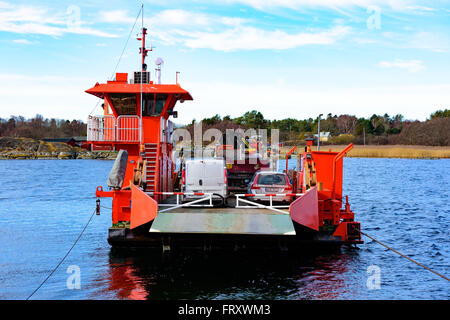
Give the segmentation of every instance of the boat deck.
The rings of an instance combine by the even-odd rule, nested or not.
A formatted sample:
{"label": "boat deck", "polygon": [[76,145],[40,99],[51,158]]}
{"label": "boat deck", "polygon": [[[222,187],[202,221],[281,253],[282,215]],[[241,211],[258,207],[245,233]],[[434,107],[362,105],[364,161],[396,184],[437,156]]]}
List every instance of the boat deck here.
{"label": "boat deck", "polygon": [[264,209],[223,208],[222,208],[178,208],[171,211],[159,213],[150,228],[150,232],[173,233],[192,233],[215,234],[249,234],[280,235],[295,235],[294,227],[289,215],[275,212]]}
{"label": "boat deck", "polygon": [[[211,234],[234,234],[265,235],[295,235],[294,227],[287,208],[283,210],[285,213],[275,211],[263,208],[246,208],[224,207],[181,207],[165,212],[159,212],[150,229],[150,232],[159,233],[169,233],[173,234],[180,233]],[[175,198],[171,197],[166,199],[163,203],[175,203]],[[165,206],[160,206],[159,210],[162,211],[169,208]]]}

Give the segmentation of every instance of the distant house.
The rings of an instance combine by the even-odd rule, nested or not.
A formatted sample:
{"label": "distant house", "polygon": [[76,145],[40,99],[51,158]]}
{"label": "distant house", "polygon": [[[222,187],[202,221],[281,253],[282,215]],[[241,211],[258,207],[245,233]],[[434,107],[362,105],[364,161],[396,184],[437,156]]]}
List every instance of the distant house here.
{"label": "distant house", "polygon": [[76,136],[72,138],[76,141],[76,145],[79,147],[84,148],[88,150],[90,149],[90,145],[87,142],[87,137],[85,136]]}
{"label": "distant house", "polygon": [[[331,137],[330,132],[320,132],[320,140],[321,142],[325,142],[329,141],[329,140]],[[316,140],[318,139],[318,134],[314,134],[315,141]]]}
{"label": "distant house", "polygon": [[85,147],[87,138],[82,136],[77,136],[79,137],[61,138],[52,138],[42,139],[42,141],[51,142],[60,142],[65,143],[73,147],[75,146],[80,147]]}

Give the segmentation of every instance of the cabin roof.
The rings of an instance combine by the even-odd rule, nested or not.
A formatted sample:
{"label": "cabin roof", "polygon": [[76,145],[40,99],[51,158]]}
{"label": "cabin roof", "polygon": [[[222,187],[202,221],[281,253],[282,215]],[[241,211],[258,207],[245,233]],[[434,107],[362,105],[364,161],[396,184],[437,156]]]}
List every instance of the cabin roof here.
{"label": "cabin roof", "polygon": [[[95,86],[85,91],[90,94],[94,95],[102,99],[103,99],[105,93],[141,93],[141,84],[116,83],[112,83],[102,84],[96,83]],[[180,95],[179,99],[188,100],[193,100],[193,99],[189,92],[183,89],[177,84],[142,84],[142,93],[155,93],[176,94]]]}

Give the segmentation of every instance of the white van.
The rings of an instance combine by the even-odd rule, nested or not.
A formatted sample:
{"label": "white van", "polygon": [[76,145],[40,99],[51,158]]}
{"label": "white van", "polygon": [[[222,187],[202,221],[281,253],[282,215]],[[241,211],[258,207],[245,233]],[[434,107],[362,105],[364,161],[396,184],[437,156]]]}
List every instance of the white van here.
{"label": "white van", "polygon": [[[188,193],[213,193],[218,194],[225,198],[227,194],[227,176],[225,160],[221,159],[192,159],[190,160],[185,160],[184,167],[182,174],[182,191]],[[198,198],[198,196],[186,196],[186,198]]]}

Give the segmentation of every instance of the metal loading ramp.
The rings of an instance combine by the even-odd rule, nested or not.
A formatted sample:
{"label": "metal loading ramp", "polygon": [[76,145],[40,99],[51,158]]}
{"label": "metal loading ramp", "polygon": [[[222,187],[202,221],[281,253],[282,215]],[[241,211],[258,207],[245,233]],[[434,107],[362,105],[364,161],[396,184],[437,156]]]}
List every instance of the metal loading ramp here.
{"label": "metal loading ramp", "polygon": [[152,233],[168,233],[172,234],[176,233],[215,234],[232,234],[255,235],[276,235],[295,236],[295,231],[294,226],[289,214],[276,213],[265,209],[248,209],[226,208],[178,208],[169,212],[163,212],[158,214],[152,224],[150,231]]}

